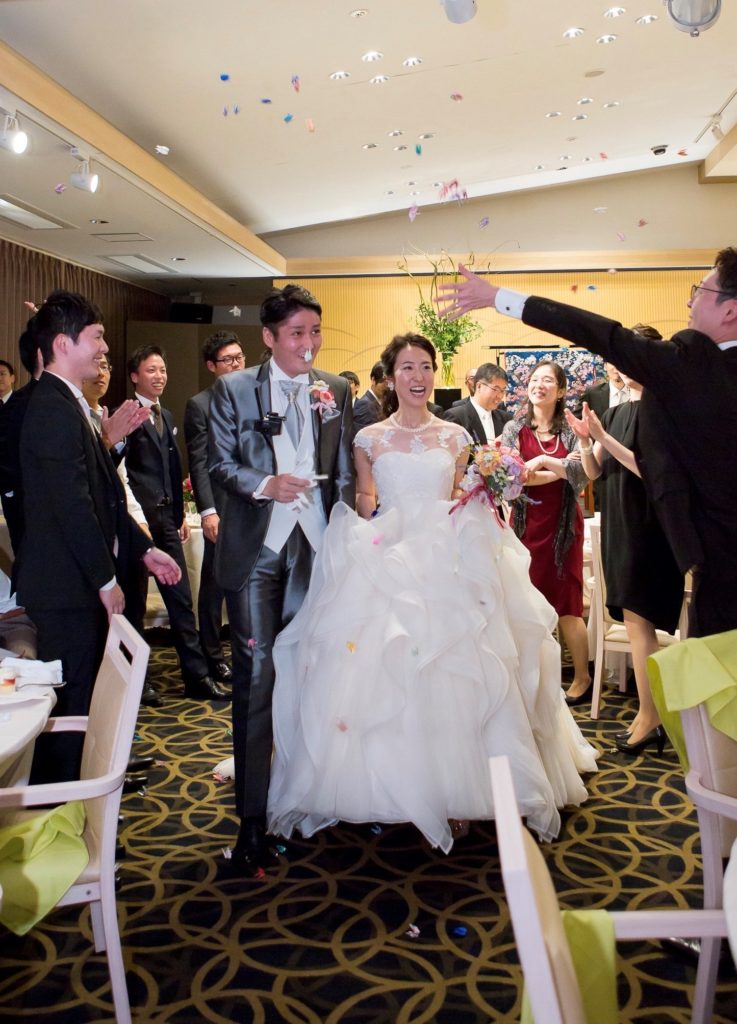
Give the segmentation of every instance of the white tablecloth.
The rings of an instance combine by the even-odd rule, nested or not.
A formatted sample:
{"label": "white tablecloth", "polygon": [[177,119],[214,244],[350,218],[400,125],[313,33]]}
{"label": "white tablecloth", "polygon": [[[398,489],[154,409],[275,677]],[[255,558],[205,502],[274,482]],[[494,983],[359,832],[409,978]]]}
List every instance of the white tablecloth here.
{"label": "white tablecloth", "polygon": [[52,687],[27,685],[11,697],[0,697],[0,787],[27,784],[29,775],[35,740],[43,729],[56,702],[56,695]]}

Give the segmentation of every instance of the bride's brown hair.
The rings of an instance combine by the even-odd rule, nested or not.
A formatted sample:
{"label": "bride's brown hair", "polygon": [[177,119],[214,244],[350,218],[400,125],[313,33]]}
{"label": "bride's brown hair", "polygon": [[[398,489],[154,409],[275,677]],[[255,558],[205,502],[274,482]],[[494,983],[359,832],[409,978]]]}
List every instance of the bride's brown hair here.
{"label": "bride's brown hair", "polygon": [[[384,369],[385,377],[393,377],[395,365],[398,357],[403,350],[409,347],[419,347],[427,353],[431,360],[433,370],[437,371],[437,360],[435,347],[428,339],[421,335],[412,333],[402,335],[396,335],[381,354],[380,360]],[[382,408],[383,418],[387,417],[396,411],[398,407],[398,400],[392,382],[388,382],[382,401]]]}

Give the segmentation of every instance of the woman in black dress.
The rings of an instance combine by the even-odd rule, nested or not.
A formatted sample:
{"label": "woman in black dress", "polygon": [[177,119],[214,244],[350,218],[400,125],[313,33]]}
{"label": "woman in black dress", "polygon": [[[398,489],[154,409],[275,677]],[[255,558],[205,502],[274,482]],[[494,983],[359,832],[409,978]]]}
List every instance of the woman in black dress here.
{"label": "woman in black dress", "polygon": [[662,750],[664,735],[650,691],[646,670],[646,657],[658,650],[656,628],[673,633],[677,627],[683,596],[683,579],[647,496],[636,462],[639,402],[642,386],[621,374],[630,391],[630,400],[607,410],[601,420],[585,405],[581,421],[567,413],[568,423],[579,437],[583,466],[590,479],[600,479],[602,558],[607,594],[607,608],[613,618],[624,623],[631,646],[634,672],[639,699],[639,710],[628,730],[616,738],[618,748],[625,753],[636,754],[652,743]]}

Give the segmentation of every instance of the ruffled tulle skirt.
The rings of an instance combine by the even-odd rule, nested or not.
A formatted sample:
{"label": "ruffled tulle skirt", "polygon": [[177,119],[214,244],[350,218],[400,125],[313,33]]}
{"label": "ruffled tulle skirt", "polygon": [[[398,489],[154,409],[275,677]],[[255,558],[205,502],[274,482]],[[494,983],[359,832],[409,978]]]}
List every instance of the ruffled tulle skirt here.
{"label": "ruffled tulle skirt", "polygon": [[510,759],[518,802],[530,825],[544,839],[554,838],[560,828],[559,806],[582,803],[587,794],[579,773],[596,770],[595,753],[582,737],[564,701],[560,683],[560,649],[552,635],[557,614],[529,581],[529,554],[509,529],[500,526],[488,509],[474,501],[449,515],[451,503],[438,501],[392,509],[367,522],[342,504],[335,508],[318,555],[305,605],[278,638],[274,652],[276,679],[273,704],[275,751],[268,807],[269,830],[288,837],[296,827],[306,836],[337,821],[414,822],[431,844],[448,851],[453,843],[448,819],[491,819],[494,815],[488,768],[488,756],[506,754]]}

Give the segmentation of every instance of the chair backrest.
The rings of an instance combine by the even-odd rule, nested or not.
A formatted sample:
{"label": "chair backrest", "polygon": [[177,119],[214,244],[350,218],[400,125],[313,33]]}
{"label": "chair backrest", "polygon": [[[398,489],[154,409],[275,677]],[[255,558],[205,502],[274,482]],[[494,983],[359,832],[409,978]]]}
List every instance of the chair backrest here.
{"label": "chair backrest", "polygon": [[557,895],[543,857],[533,838],[521,822],[508,757],[490,758],[491,781],[501,869],[518,952],[533,1016],[537,1024],[586,1024],[586,1017],[571,955],[561,919]]}
{"label": "chair backrest", "polygon": [[[681,711],[681,716],[690,768],[695,771],[704,787],[737,798],[737,742],[711,725],[705,705],[701,704]],[[719,844],[722,857],[728,857],[737,835],[737,822],[721,816],[718,820]]]}
{"label": "chair backrest", "polygon": [[[95,680],[82,756],[81,779],[92,779],[115,771],[124,774],[129,757],[150,651],[149,646],[122,615],[114,615],[111,620],[102,661]],[[87,820],[86,833],[101,842],[105,798],[86,801]]]}

